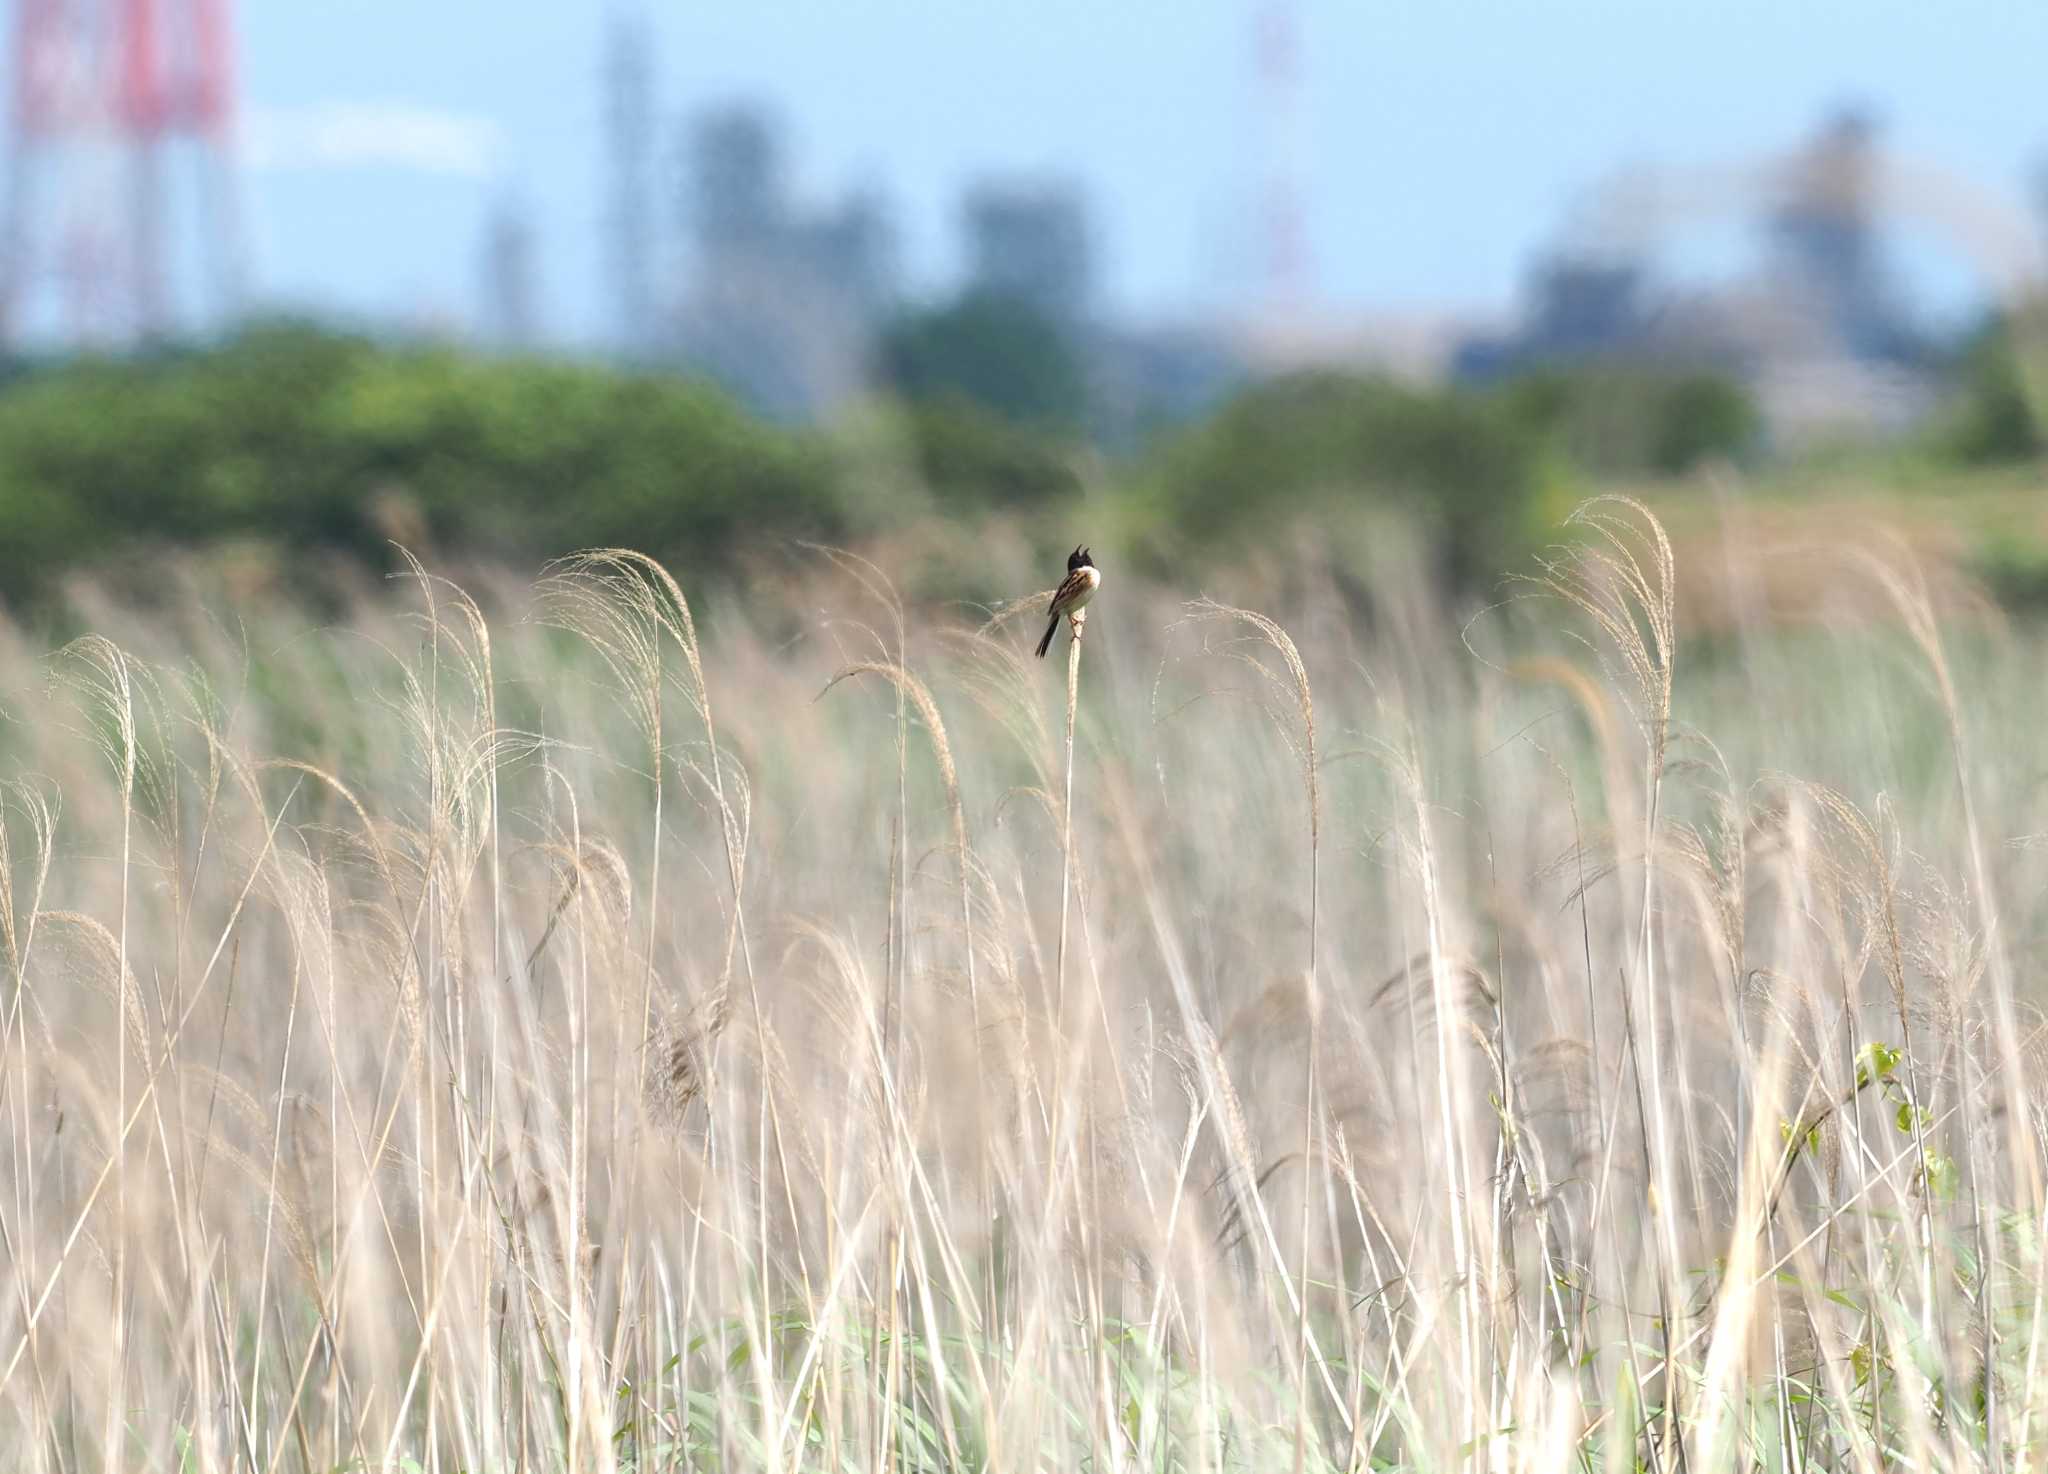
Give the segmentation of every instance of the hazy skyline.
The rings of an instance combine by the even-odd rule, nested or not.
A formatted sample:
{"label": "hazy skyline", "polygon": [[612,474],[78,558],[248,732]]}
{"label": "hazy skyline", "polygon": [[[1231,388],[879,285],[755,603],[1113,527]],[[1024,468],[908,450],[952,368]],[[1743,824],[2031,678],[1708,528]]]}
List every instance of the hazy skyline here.
{"label": "hazy skyline", "polygon": [[[1303,0],[1302,160],[1309,253],[1318,294],[1335,305],[1391,310],[1505,309],[1533,252],[1556,235],[1585,191],[1629,163],[1721,164],[1782,151],[1844,100],[1872,107],[1890,145],[2025,208],[2029,166],[2048,150],[2048,118],[2035,73],[2048,48],[2048,6],[1968,0],[1945,7],[1815,0],[1795,6],[1745,0],[1681,11],[1608,0],[1375,7]],[[744,96],[769,102],[785,125],[793,180],[807,198],[826,198],[858,183],[881,184],[896,206],[912,285],[941,286],[954,268],[958,193],[984,171],[1068,171],[1087,187],[1103,247],[1104,300],[1117,310],[1153,317],[1229,305],[1249,289],[1259,145],[1247,3],[1055,0],[949,7],[909,0],[785,0],[748,7],[651,6],[658,108],[666,129],[695,108]],[[243,7],[239,17],[252,257],[262,298],[384,317],[472,319],[477,242],[490,209],[509,192],[533,213],[545,334],[588,343],[605,333],[602,56],[607,6],[355,1]],[[1971,272],[1944,241],[1906,243],[1915,286],[1951,304],[1968,294]],[[1710,231],[1691,254],[1731,253]]]}

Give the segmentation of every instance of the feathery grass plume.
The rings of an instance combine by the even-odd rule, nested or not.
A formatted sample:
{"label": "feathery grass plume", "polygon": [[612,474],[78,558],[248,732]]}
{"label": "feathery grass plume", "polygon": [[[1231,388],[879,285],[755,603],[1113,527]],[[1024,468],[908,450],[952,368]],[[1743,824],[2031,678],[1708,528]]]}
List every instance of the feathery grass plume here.
{"label": "feathery grass plume", "polygon": [[113,1003],[117,1032],[137,1061],[148,1062],[149,1046],[144,1000],[134,972],[123,953],[118,935],[98,919],[82,913],[48,909],[39,915],[47,963],[86,991]]}
{"label": "feathery grass plume", "polygon": [[[1016,747],[1032,766],[1046,795],[1050,795],[1054,757],[1053,739],[1037,694],[1036,663],[1028,660],[1012,643],[995,637],[1001,623],[993,619],[979,628],[944,631],[941,636],[966,656],[959,678],[978,708],[1001,724]],[[1013,615],[1031,612],[1036,606],[1020,600],[1010,608]]]}
{"label": "feathery grass plume", "polygon": [[[976,1053],[973,1098],[973,1135],[978,1139],[985,1133],[985,1093],[978,1084],[988,1075],[983,1055],[984,1014],[976,957],[977,946],[972,903],[972,865],[958,775],[943,720],[927,686],[906,668],[889,662],[856,662],[832,676],[821,696],[844,681],[863,675],[875,675],[889,682],[901,703],[906,697],[914,705],[927,732],[946,796],[953,848],[957,863],[962,945],[965,953],[972,1041]],[[985,1217],[994,1218],[992,1194],[985,1171],[982,1175]],[[900,1037],[891,1047],[901,1049]]]}
{"label": "feathery grass plume", "polygon": [[[120,848],[120,895],[117,927],[113,934],[113,963],[123,1023],[140,1032],[130,1010],[132,976],[128,960],[133,828],[138,799],[168,827],[176,823],[175,768],[142,743],[141,728],[145,717],[139,709],[159,694],[148,670],[107,638],[88,634],[59,651],[52,665],[53,678],[72,684],[90,722],[89,734],[118,777],[121,819]],[[113,1299],[117,1305],[126,1297],[127,1234],[114,1238]],[[127,1152],[118,1150],[115,1196],[116,1219],[126,1217],[128,1190]],[[125,1117],[128,1107],[129,1051],[116,1046],[118,1112]],[[112,1341],[116,1387],[124,1377],[125,1338],[117,1325]],[[110,1393],[105,1422],[107,1445],[113,1446],[120,1418],[117,1398]],[[146,1058],[146,1045],[138,1038],[131,1040],[139,1058]]]}
{"label": "feathery grass plume", "polygon": [[940,712],[926,684],[901,665],[888,662],[860,661],[847,666],[829,678],[821,697],[843,682],[862,675],[875,675],[888,682],[900,697],[906,697],[914,705],[927,732],[946,797],[953,851],[956,856],[963,946],[975,1037],[979,1042],[982,1026],[982,1009],[978,983],[971,889],[972,868],[958,773]]}
{"label": "feathery grass plume", "polygon": [[[596,549],[552,563],[539,587],[538,620],[579,635],[612,673],[614,691],[647,741],[655,796],[654,843],[650,850],[650,897],[658,895],[660,858],[661,778],[668,750],[662,693],[672,685],[678,688],[701,722],[719,806],[734,912],[743,914],[738,852],[725,785],[725,760],[720,747],[694,619],[680,586],[655,560],[625,549]],[[683,658],[683,672],[671,672],[662,653],[672,643]],[[741,954],[751,980],[751,957],[743,920],[740,924]],[[649,915],[650,936],[656,918]]]}
{"label": "feathery grass plume", "polygon": [[[1967,835],[1974,907],[1985,943],[1990,1023],[2001,1050],[1998,1073],[2006,1132],[2012,1134],[2007,1156],[2026,1175],[2028,1201],[2048,1204],[2048,1165],[2021,1085],[2025,1077],[2016,1044],[2020,1037],[2011,971],[1975,795],[1970,739],[1923,568],[1909,546],[1896,539],[1887,557],[1859,548],[1851,555],[1892,603],[1927,665],[1950,740],[1951,768]],[[1996,1376],[1986,1379],[1986,1421],[1994,1456],[2003,1457],[2005,1431],[2001,1420]],[[1967,1125],[1974,1093],[1965,1086],[1966,1144],[1973,1200],[1979,1195],[1980,1134]],[[1994,1250],[1987,1221],[1979,1217],[1980,1302],[1988,1293]],[[1987,1368],[1998,1361],[1997,1327],[1986,1317],[1982,1355]],[[1967,1065],[1967,1049],[1957,1053]]]}
{"label": "feathery grass plume", "polygon": [[[892,872],[888,1031],[892,1048],[900,1048],[908,975],[907,938],[911,929],[908,913],[908,693],[900,685],[895,687],[896,820]],[[880,566],[863,556],[829,545],[804,542],[799,545],[826,558],[840,571],[852,577],[865,594],[888,613],[894,642],[884,641],[875,631],[867,630],[878,649],[882,663],[908,670],[907,630],[902,599],[893,582]]]}
{"label": "feathery grass plume", "polygon": [[1585,528],[1594,540],[1546,554],[1533,581],[1587,617],[1604,641],[1591,647],[1626,696],[1655,767],[1661,767],[1669,730],[1676,632],[1675,557],[1661,523],[1647,507],[1630,496],[1604,495],[1581,504],[1566,520],[1566,528]]}
{"label": "feathery grass plume", "polygon": [[[943,719],[927,685],[898,661],[856,661],[832,676],[824,691],[859,675],[876,675],[889,682],[896,696],[899,728],[899,802],[906,804],[900,735],[904,729],[905,700],[914,706],[925,727],[946,796],[953,851],[957,864],[961,935],[970,1008],[970,1026],[975,1056],[975,1087],[972,1092],[971,1134],[979,1142],[988,1133],[985,1081],[990,1078],[984,1036],[987,1019],[981,991],[973,897],[975,862],[969,845],[959,777]],[[857,560],[856,573],[895,614],[898,651],[903,647],[902,607],[893,587],[867,560]],[[983,1223],[993,1225],[997,1217],[996,1193],[985,1148],[978,1173]],[[899,990],[891,1015],[893,1033],[891,1047],[900,1057],[903,999]],[[994,1261],[989,1263],[982,1293],[992,1308],[999,1294]],[[899,843],[908,850],[907,807],[899,810]]]}
{"label": "feathery grass plume", "polygon": [[[999,608],[978,628],[953,631],[948,639],[966,658],[955,670],[977,710],[998,722],[1030,768],[1033,782],[1007,790],[994,805],[993,828],[1003,828],[1011,802],[1020,800],[1042,812],[1052,833],[1063,836],[1063,809],[1055,791],[1059,757],[1039,692],[1039,666],[1000,634],[1008,625],[1042,611],[1044,595],[1035,600],[1019,599]],[[1020,981],[1025,964],[1003,946],[999,927],[982,927],[978,937],[985,954],[997,958],[999,990],[1004,1001],[991,1009],[992,1026],[1005,1031],[1013,1047],[995,1052],[997,1062],[1008,1067],[1019,1091],[1017,1106],[1021,1120],[1029,1101],[1036,1101],[1041,1123],[1048,1121],[1043,1073],[1033,1035],[1044,1014],[1028,1015]],[[977,853],[975,865],[982,874],[981,891],[992,916],[1001,910],[999,882]],[[1026,930],[1031,969],[1042,981],[1048,973],[1037,953],[1035,938]]]}
{"label": "feathery grass plume", "polygon": [[420,736],[420,753],[426,767],[428,856],[425,873],[429,941],[437,953],[449,985],[442,994],[441,1028],[449,1042],[467,1036],[470,1005],[467,949],[451,942],[469,923],[470,903],[480,870],[485,880],[492,938],[488,972],[501,971],[502,891],[498,812],[500,776],[504,767],[539,750],[540,741],[526,734],[499,731],[490,626],[472,597],[458,585],[431,573],[402,547],[406,578],[416,586],[424,608],[409,618],[424,635],[425,674],[403,663],[404,712]]}
{"label": "feathery grass plume", "polygon": [[[10,992],[0,1033],[0,1058],[6,1054],[6,1045],[13,1042],[30,997],[24,981],[54,855],[56,830],[61,809],[61,794],[43,784],[27,779],[0,783],[0,948],[4,948]],[[27,895],[18,894],[14,837],[19,831],[7,822],[10,811],[19,814],[26,829]]]}
{"label": "feathery grass plume", "polygon": [[[1284,682],[1267,664],[1232,640],[1216,652],[1242,661],[1272,685],[1291,694],[1299,723],[1298,733],[1285,721],[1277,726],[1298,760],[1305,792],[1309,862],[1309,906],[1308,951],[1305,980],[1308,1026],[1304,1063],[1307,1082],[1300,1151],[1304,1175],[1315,1158],[1315,1125],[1319,1108],[1318,1074],[1323,1006],[1319,981],[1321,828],[1320,765],[1318,760],[1316,715],[1310,681],[1295,642],[1278,623],[1254,611],[1225,605],[1206,597],[1184,605],[1184,619],[1191,624],[1249,627],[1260,645],[1277,654],[1287,677]],[[1298,1403],[1305,1419],[1309,1337],[1307,1304],[1310,1194],[1304,1189],[1299,1234],[1298,1273],[1304,1292],[1299,1320],[1297,1386],[1303,1391]],[[1297,1463],[1306,1440],[1306,1425],[1297,1425]]]}
{"label": "feathery grass plume", "polygon": [[1738,989],[1745,948],[1748,816],[1734,786],[1726,759],[1710,740],[1700,736],[1696,740],[1707,757],[1699,770],[1707,780],[1698,785],[1709,810],[1705,823],[1674,818],[1661,838],[1661,855],[1668,858],[1685,882],[1686,896],[1697,912],[1704,940],[1718,951],[1718,962],[1730,985],[1729,1001]]}
{"label": "feathery grass plume", "polygon": [[[747,768],[736,763],[722,775],[712,770],[707,749],[694,743],[678,751],[676,759],[677,772],[701,789],[731,835],[738,873],[744,878],[752,835],[753,813],[753,783]],[[718,973],[722,986],[729,984],[734,974],[734,965],[743,936],[744,911],[736,906],[728,910]],[[724,797],[719,792],[721,782],[725,789]]]}
{"label": "feathery grass plume", "polygon": [[[1154,1469],[1209,1474],[1497,1465],[1504,1470],[1967,1469],[1991,1462],[1990,1402],[2009,1460],[2048,1416],[2048,1325],[2026,1151],[2010,1100],[2037,1114],[2048,1031],[2025,1003],[2019,941],[2041,931],[2048,850],[1999,845],[2000,831],[2048,835],[2048,793],[2027,782],[2043,630],[1963,638],[1931,595],[1997,906],[1986,926],[1943,717],[1903,677],[1929,660],[1865,625],[1774,629],[1676,669],[1657,824],[1645,828],[1639,693],[1563,643],[1607,634],[1557,601],[1519,601],[1481,671],[1456,656],[1457,626],[1425,600],[1376,620],[1282,619],[1315,688],[1320,874],[1301,865],[1303,717],[1283,655],[1242,621],[1202,632],[1271,675],[1198,654],[1176,591],[1134,572],[1088,658],[1168,678],[1090,688],[1091,764],[1067,831],[1062,740],[1025,640],[936,602],[907,611],[944,654],[906,665],[859,579],[813,568],[753,599],[700,653],[720,718],[716,749],[683,703],[688,663],[663,629],[662,880],[650,911],[648,743],[597,694],[614,676],[594,647],[537,627],[478,630],[447,583],[372,588],[329,629],[254,603],[246,642],[210,642],[176,602],[86,612],[130,662],[135,744],[126,983],[113,982],[124,772],[80,733],[120,731],[0,626],[1,782],[0,923],[0,1464],[29,1468],[442,1469]],[[929,845],[891,844],[887,705],[845,716],[806,704],[852,661],[911,671],[943,722],[952,789],[930,748]],[[1071,853],[1069,944],[1087,1008],[1054,1020],[1050,841]],[[1646,868],[1662,1064],[1652,1072],[1635,879]],[[1683,1291],[1663,1326],[1649,1285],[1669,1219]],[[1323,1025],[1305,1112],[1310,886]],[[907,948],[913,997],[902,1051],[888,1048],[887,1000]],[[968,1062],[962,921],[971,922],[982,1072]],[[1669,1113],[1671,1195],[1660,1186],[1639,1100]],[[2010,1039],[1992,1002],[1991,947],[2001,938],[2015,979]],[[737,893],[758,955],[760,1027],[750,1029]],[[1676,562],[1690,571],[1703,534],[1673,519]],[[1146,723],[1179,686],[1197,720]],[[650,1053],[632,1054],[645,996],[656,1002]],[[1285,588],[1315,590],[1322,571],[1296,558]],[[140,768],[174,765],[161,810]]]}
{"label": "feathery grass plume", "polygon": [[648,942],[642,974],[642,1021],[637,1050],[645,1057],[651,1038],[657,1003],[653,995],[654,945],[660,905],[660,870],[667,753],[665,693],[673,681],[664,651],[669,642],[679,646],[692,679],[683,683],[686,699],[706,711],[694,625],[681,594],[651,560],[623,550],[607,549],[580,553],[551,565],[539,588],[536,615],[540,622],[577,634],[597,654],[612,676],[612,693],[629,715],[647,748],[647,772],[653,793],[647,912]]}
{"label": "feathery grass plume", "polygon": [[[1933,1164],[1942,1157],[1930,1135],[1936,1086],[1923,1055],[1924,1033],[1916,1031],[1910,981],[1913,941],[1906,928],[1910,905],[1899,872],[1902,842],[1892,817],[1884,808],[1870,816],[1836,790],[1810,782],[1791,782],[1786,786],[1797,803],[1796,818],[1816,832],[1816,862],[1808,868],[1812,879],[1843,898],[1859,937],[1837,948],[1854,953],[1837,967],[1843,979],[1858,979],[1874,958],[1899,1030],[1896,1050],[1880,1039],[1864,1042],[1856,1033],[1856,1010],[1844,1007],[1844,1054],[1852,1062],[1838,1073],[1838,1089],[1858,1087],[1892,1071],[1881,1067],[1891,1060],[1903,1077],[1906,1127],[1917,1167],[1911,1175],[1924,1185],[1933,1182]],[[1934,1193],[1905,1190],[1896,1182],[1891,1186],[1902,1216],[1914,1222],[1914,1313],[1909,1324],[1893,1325],[1886,1332],[1902,1341],[1931,1339],[1941,1315],[1934,1250]],[[1962,1058],[1970,1047],[1959,1022],[1966,1008],[1962,995],[1937,990],[1929,1001],[1936,1013],[1935,1037],[1946,1036],[1967,1094],[1969,1072]]]}
{"label": "feathery grass plume", "polygon": [[730,987],[723,984],[684,1018],[664,1012],[658,1021],[653,1046],[657,1064],[649,1085],[662,1116],[679,1124],[693,1102],[704,1094],[709,1074],[711,1048],[725,1028],[730,1016]]}
{"label": "feathery grass plume", "polygon": [[[654,797],[650,831],[647,932],[638,1051],[641,1078],[633,1097],[643,1104],[656,1009],[654,989],[663,835],[664,774],[669,751],[664,722],[665,691],[677,686],[702,725],[727,870],[733,931],[737,935],[756,1034],[765,1037],[766,1027],[744,914],[742,859],[745,839],[735,830],[735,816],[694,618],[679,583],[655,560],[625,549],[598,549],[552,563],[540,587],[538,618],[580,635],[612,674],[616,692],[634,717],[648,749]],[[760,1104],[785,1183],[789,1181],[781,1123],[773,1091],[762,1091]],[[683,670],[672,672],[663,652],[671,644],[682,655]],[[767,1173],[757,1172],[757,1192],[766,1194]],[[766,1225],[765,1199],[757,1204],[757,1220]]]}
{"label": "feathery grass plume", "polygon": [[[1640,501],[1610,494],[1585,501],[1567,518],[1566,527],[1587,530],[1592,540],[1544,556],[1536,582],[1590,621],[1599,639],[1588,642],[1630,709],[1645,747],[1638,814],[1642,859],[1634,982],[1623,979],[1629,995],[1625,1017],[1645,1153],[1663,1210],[1657,1215],[1658,1283],[1668,1362],[1680,1300],[1673,1138],[1664,1099],[1663,1032],[1655,925],[1658,834],[1663,783],[1671,732],[1673,665],[1676,647],[1676,560],[1662,524]],[[1678,1409],[1672,1404],[1664,1411],[1667,1435]]]}
{"label": "feathery grass plume", "polygon": [[[768,1032],[745,919],[743,880],[745,838],[715,720],[694,618],[680,586],[660,563],[627,549],[603,549],[578,554],[552,565],[542,585],[541,619],[575,631],[597,650],[639,716],[656,774],[650,869],[650,898],[659,894],[662,788],[659,777],[668,748],[661,719],[662,693],[670,683],[678,686],[700,720],[724,849],[731,901],[730,926],[737,937],[755,1033],[766,1040]],[[772,1143],[783,1183],[792,1183],[776,1092],[767,1088],[759,1093],[765,1138]],[[650,904],[641,1043],[643,1070],[652,1028],[653,949],[658,910]],[[756,1219],[765,1234],[767,1172],[756,1170]],[[668,674],[662,656],[664,641],[675,644],[684,659],[684,673]],[[729,962],[718,987],[729,982]]]}
{"label": "feathery grass plume", "polygon": [[1240,641],[1232,640],[1209,651],[1248,665],[1277,690],[1291,696],[1300,727],[1276,718],[1277,728],[1299,764],[1306,800],[1306,820],[1310,867],[1310,915],[1307,980],[1312,1009],[1320,1006],[1317,977],[1319,935],[1317,905],[1319,889],[1321,822],[1321,772],[1317,749],[1317,726],[1312,692],[1305,665],[1292,638],[1276,622],[1254,611],[1228,606],[1206,597],[1183,606],[1183,622],[1193,625],[1245,625],[1257,636],[1255,646],[1272,650],[1281,659],[1285,680]]}
{"label": "feathery grass plume", "polygon": [[[497,698],[491,628],[482,610],[467,591],[450,580],[431,574],[408,549],[399,547],[410,577],[420,588],[428,603],[427,629],[438,650],[445,648],[454,660],[470,703],[470,739],[457,764],[457,793],[467,793],[472,782],[487,789],[487,805],[476,825],[488,833],[493,849],[493,888],[497,886],[496,764],[484,759],[511,736],[498,731]],[[510,750],[520,752],[533,740],[525,738]],[[450,615],[441,613],[444,598]]]}

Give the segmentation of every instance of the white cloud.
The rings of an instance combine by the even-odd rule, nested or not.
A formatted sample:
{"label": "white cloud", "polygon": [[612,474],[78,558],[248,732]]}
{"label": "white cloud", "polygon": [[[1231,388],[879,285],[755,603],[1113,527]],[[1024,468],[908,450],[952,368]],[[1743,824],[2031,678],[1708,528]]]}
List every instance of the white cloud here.
{"label": "white cloud", "polygon": [[254,169],[277,172],[381,167],[468,178],[485,178],[497,173],[503,153],[503,132],[493,119],[399,101],[327,102],[286,108],[251,106],[243,115],[240,139],[243,159]]}

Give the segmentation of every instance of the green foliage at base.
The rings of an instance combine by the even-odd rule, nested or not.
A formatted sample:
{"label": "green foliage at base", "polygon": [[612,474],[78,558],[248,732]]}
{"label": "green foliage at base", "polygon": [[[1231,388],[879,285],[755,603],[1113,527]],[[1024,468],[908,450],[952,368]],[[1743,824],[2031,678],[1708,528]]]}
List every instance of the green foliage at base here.
{"label": "green foliage at base", "polygon": [[1082,487],[1072,457],[1061,440],[1026,430],[971,402],[956,397],[908,406],[907,428],[917,469],[936,501],[949,511],[970,511],[980,508],[1025,508],[1075,496]]}
{"label": "green foliage at base", "polygon": [[1502,390],[1513,411],[1556,440],[1571,462],[1595,473],[1678,475],[1712,459],[1741,459],[1755,449],[1762,432],[1762,417],[1751,395],[1736,381],[1712,372],[1663,370],[1647,365],[1538,370],[1513,381]]}
{"label": "green foliage at base", "polygon": [[[432,555],[486,555],[528,565],[581,547],[631,545],[695,575],[719,568],[744,547],[883,532],[935,509],[966,525],[989,511],[1066,520],[1083,493],[1084,457],[1056,348],[1000,317],[1006,306],[971,301],[907,326],[890,343],[902,401],[867,420],[890,440],[888,476],[862,470],[857,421],[816,432],[757,421],[711,386],[674,374],[633,374],[585,363],[476,356],[444,347],[392,347],[295,323],[268,324],[210,351],[75,361],[26,373],[0,392],[0,599],[34,599],[62,572],[177,547],[251,542],[290,554],[331,550],[386,565],[394,541]],[[1374,378],[1316,372],[1247,389],[1204,422],[1092,478],[1087,522],[1098,543],[1144,545],[1190,565],[1227,558],[1296,521],[1396,513],[1442,549],[1441,568],[1456,580],[1491,576],[1521,551],[1546,516],[1538,505],[1555,463],[1543,426],[1504,397],[1410,387]],[[1015,383],[957,385],[949,352],[987,333],[1018,348]]]}
{"label": "green foliage at base", "polygon": [[1539,509],[1554,471],[1541,430],[1498,396],[1414,387],[1383,378],[1314,371],[1255,385],[1159,454],[1152,472],[1162,528],[1193,545],[1257,540],[1279,524],[1308,518],[1335,519],[1366,504],[1407,513],[1424,528],[1440,551],[1443,572],[1458,583],[1493,575],[1539,534]]}
{"label": "green foliage at base", "polygon": [[881,368],[891,387],[913,402],[960,399],[1019,424],[1059,427],[1075,426],[1084,416],[1088,399],[1085,375],[1069,338],[1059,325],[1024,301],[992,292],[969,292],[950,304],[905,315],[884,334],[880,350]]}
{"label": "green foliage at base", "polygon": [[395,540],[430,554],[488,555],[527,565],[582,547],[626,544],[700,575],[747,546],[885,532],[934,510],[968,526],[990,511],[1066,523],[1086,490],[1088,530],[1098,543],[1195,570],[1306,525],[1327,535],[1395,517],[1419,531],[1449,583],[1482,585],[1522,557],[1573,496],[1567,466],[1670,472],[1741,448],[1755,434],[1754,410],[1738,390],[1712,377],[1581,372],[1535,375],[1489,391],[1431,388],[1338,371],[1305,372],[1252,385],[1204,419],[1084,480],[1083,384],[1058,328],[1011,302],[972,297],[902,321],[883,343],[886,372],[899,397],[865,420],[887,436],[881,477],[862,469],[857,415],[831,430],[798,430],[756,420],[710,385],[677,374],[628,373],[588,363],[479,356],[444,347],[394,347],[301,324],[271,323],[211,350],[79,361],[23,372],[0,388],[0,599],[33,598],[64,570],[163,548],[254,541],[286,552],[337,551],[381,565]]}
{"label": "green foliage at base", "polygon": [[2044,384],[2048,384],[2048,322],[2043,321],[2043,309],[2035,307],[1993,322],[1976,335],[1962,352],[1955,371],[1956,389],[1953,412],[1937,437],[1941,448],[1966,464],[1989,464],[2031,460],[2048,448],[2048,433],[2044,433],[2042,401]]}
{"label": "green foliage at base", "polygon": [[380,559],[389,538],[529,558],[596,544],[629,543],[697,567],[764,527],[791,536],[835,536],[844,512],[822,439],[764,427],[703,384],[566,363],[482,358],[439,348],[394,350],[311,328],[282,324],[253,331],[218,351],[154,359],[82,360],[29,377],[0,396],[0,592],[32,593],[57,571],[131,548],[258,537],[290,549],[335,548]]}

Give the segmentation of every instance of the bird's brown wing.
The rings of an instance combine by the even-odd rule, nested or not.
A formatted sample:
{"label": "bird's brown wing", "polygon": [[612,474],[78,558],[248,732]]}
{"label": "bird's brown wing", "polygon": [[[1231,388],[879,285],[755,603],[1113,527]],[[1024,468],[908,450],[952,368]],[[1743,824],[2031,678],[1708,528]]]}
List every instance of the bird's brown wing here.
{"label": "bird's brown wing", "polygon": [[1069,573],[1055,592],[1048,607],[1048,616],[1060,611],[1064,604],[1080,593],[1085,586],[1085,581],[1078,569]]}

